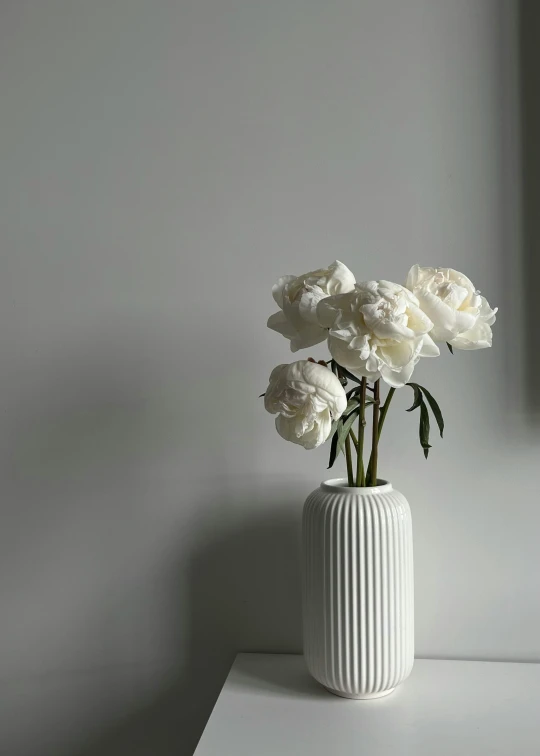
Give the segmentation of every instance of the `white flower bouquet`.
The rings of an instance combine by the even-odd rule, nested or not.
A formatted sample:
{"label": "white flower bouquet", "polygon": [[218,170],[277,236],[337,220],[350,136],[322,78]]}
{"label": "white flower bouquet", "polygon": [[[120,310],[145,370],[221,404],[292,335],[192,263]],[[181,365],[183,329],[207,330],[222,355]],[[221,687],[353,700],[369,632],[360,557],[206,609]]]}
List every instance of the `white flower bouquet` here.
{"label": "white flower bouquet", "polygon": [[[327,341],[331,360],[315,362],[312,358],[278,366],[271,373],[268,389],[263,396],[266,410],[276,416],[276,428],[280,436],[307,449],[314,449],[331,438],[330,468],[340,453],[345,454],[349,487],[377,486],[378,446],[385,419],[395,390],[406,385],[414,390],[414,402],[408,411],[420,409],[419,437],[426,459],[429,453],[430,409],[442,438],[444,423],[439,405],[428,390],[409,380],[420,358],[440,356],[438,343],[445,342],[452,353],[454,349],[473,350],[491,347],[496,312],[465,275],[449,268],[411,267],[404,286],[384,280],[357,283],[351,271],[338,260],[328,267],[297,276],[283,276],[271,290],[280,310],[269,318],[267,326],[289,339],[292,352]],[[368,409],[372,415],[371,451],[367,465],[364,464],[364,444]],[[381,396],[381,380],[390,388],[383,402]]]}

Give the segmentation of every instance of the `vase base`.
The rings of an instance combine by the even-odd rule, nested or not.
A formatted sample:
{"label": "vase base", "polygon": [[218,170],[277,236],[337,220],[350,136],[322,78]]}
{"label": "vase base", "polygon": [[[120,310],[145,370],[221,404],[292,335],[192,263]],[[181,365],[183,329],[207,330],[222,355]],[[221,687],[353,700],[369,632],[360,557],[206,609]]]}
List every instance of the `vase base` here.
{"label": "vase base", "polygon": [[326,686],[324,686],[326,690],[335,695],[339,697],[356,700],[369,700],[376,699],[387,696],[393,692],[396,689],[394,688],[375,693],[369,694],[362,694],[358,695],[350,694],[336,690]]}

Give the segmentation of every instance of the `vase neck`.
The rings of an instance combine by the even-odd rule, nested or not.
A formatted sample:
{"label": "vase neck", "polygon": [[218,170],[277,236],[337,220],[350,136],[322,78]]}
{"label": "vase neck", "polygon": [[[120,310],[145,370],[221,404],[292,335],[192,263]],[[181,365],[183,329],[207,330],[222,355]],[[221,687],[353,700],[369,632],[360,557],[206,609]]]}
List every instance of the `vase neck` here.
{"label": "vase neck", "polygon": [[321,483],[321,489],[330,492],[339,493],[337,492],[361,495],[371,495],[387,493],[393,490],[392,484],[386,480],[378,479],[376,486],[364,487],[359,487],[349,486],[346,478],[329,479]]}

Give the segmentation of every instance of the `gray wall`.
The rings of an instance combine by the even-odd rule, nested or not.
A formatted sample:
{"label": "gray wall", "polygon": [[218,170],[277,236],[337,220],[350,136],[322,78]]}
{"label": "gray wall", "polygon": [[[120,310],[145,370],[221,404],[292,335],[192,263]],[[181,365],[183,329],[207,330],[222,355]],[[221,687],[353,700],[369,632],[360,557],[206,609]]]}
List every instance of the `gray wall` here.
{"label": "gray wall", "polygon": [[1,752],[13,756],[184,756],[191,752],[235,650],[299,650],[301,645],[298,578],[298,527],[302,501],[326,474],[326,447],[311,453],[280,441],[258,398],[275,363],[292,360],[285,341],[264,327],[274,307],[269,290],[276,277],[342,259],[362,278],[403,279],[411,263],[449,265],[467,272],[500,311],[492,351],[451,355],[420,365],[416,378],[432,388],[446,414],[448,431],[426,464],[417,441],[417,419],[403,412],[412,398],[401,391],[385,430],[381,472],[410,498],[415,526],[417,653],[422,656],[540,660],[538,455],[540,436],[524,385],[532,369],[524,333],[534,334],[521,293],[527,262],[520,254],[518,21],[515,3],[495,0],[255,0],[3,0],[0,5],[0,349],[0,480]]}

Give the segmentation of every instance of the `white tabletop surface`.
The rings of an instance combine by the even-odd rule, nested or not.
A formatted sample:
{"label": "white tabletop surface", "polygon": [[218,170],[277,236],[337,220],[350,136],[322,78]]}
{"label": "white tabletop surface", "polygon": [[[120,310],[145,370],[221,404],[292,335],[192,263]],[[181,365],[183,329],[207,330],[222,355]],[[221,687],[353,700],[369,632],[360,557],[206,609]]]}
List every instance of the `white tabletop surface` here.
{"label": "white tabletop surface", "polygon": [[196,756],[497,756],[540,756],[540,664],[463,661],[416,660],[412,675],[388,697],[369,701],[352,701],[333,696],[311,679],[300,655],[238,654],[196,751]]}

